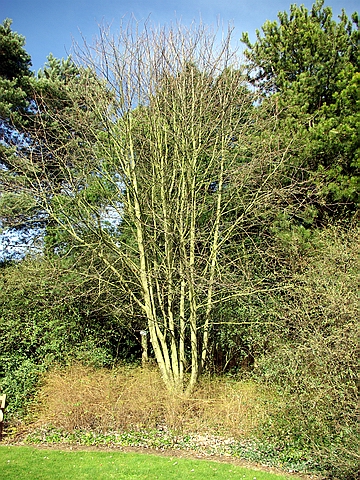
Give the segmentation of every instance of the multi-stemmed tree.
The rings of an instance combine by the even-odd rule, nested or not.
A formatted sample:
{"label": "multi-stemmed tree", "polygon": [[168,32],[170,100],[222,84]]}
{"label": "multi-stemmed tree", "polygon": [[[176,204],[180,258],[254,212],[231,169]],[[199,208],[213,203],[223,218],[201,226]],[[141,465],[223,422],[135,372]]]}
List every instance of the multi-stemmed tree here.
{"label": "multi-stemmed tree", "polygon": [[[81,255],[88,260],[89,271],[98,277],[100,290],[116,283],[120,297],[127,296],[129,309],[142,317],[144,328],[148,330],[153,350],[163,378],[169,389],[191,391],[207,361],[215,307],[237,297],[279,287],[267,284],[266,278],[253,282],[245,266],[241,248],[234,248],[235,243],[251,242],[253,232],[286,196],[286,187],[280,194],[278,178],[286,158],[285,152],[274,151],[269,145],[260,148],[258,127],[254,111],[254,96],[245,86],[245,82],[230,46],[230,33],[220,45],[216,43],[216,35],[210,34],[202,27],[187,30],[180,26],[153,32],[147,26],[142,33],[132,34],[125,28],[115,40],[105,30],[96,46],[84,53],[87,67],[97,72],[98,81],[91,74],[83,85],[83,102],[78,101],[77,78],[72,79],[67,90],[72,107],[64,116],[65,108],[50,112],[44,99],[43,107],[58,127],[60,143],[55,147],[50,141],[33,159],[31,175],[25,173],[27,188],[31,189],[38,205],[52,221],[61,244],[58,252]],[[55,184],[48,168],[49,155],[60,180]],[[46,138],[47,123],[37,133],[39,139]]]}

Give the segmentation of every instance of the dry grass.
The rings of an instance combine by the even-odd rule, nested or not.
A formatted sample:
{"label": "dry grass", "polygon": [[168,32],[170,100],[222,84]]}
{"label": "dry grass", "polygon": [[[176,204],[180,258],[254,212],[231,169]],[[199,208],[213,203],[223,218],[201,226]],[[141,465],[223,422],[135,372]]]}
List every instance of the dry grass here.
{"label": "dry grass", "polygon": [[40,424],[50,424],[71,431],[75,429],[89,429],[103,432],[165,427],[184,433],[212,433],[236,437],[250,434],[267,415],[269,394],[253,383],[232,381],[226,378],[202,379],[191,398],[179,395],[172,395],[167,392],[156,368],[122,368],[111,370],[96,370],[80,365],[74,365],[65,369],[55,369],[45,375],[37,406],[37,419]]}

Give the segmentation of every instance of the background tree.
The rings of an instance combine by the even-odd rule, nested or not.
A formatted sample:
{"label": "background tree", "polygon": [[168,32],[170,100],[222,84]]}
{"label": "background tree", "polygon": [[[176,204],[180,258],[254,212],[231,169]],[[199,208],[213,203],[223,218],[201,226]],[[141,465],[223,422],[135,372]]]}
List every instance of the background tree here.
{"label": "background tree", "polygon": [[354,416],[357,388],[353,338],[357,336],[356,316],[357,306],[355,294],[358,271],[356,257],[358,229],[355,214],[358,206],[359,118],[359,89],[358,16],[353,14],[351,23],[344,11],[337,22],[333,20],[331,10],[318,0],[309,12],[304,6],[291,5],[290,12],[279,12],[277,21],[265,23],[254,44],[243,34],[249,70],[248,79],[262,95],[259,115],[275,115],[276,123],[271,133],[278,136],[279,143],[288,145],[291,159],[287,167],[302,183],[303,189],[293,189],[293,200],[273,219],[271,227],[265,231],[273,243],[272,247],[260,244],[259,249],[266,253],[266,266],[281,276],[290,278],[292,287],[276,296],[259,298],[259,306],[253,305],[254,312],[264,313],[271,328],[265,324],[251,327],[253,349],[258,342],[259,348],[254,373],[264,381],[276,385],[283,399],[277,416],[266,425],[264,435],[269,440],[274,434],[278,445],[292,444],[298,458],[310,451],[327,470],[327,475],[336,478],[355,478],[358,459],[356,448],[356,421]]}
{"label": "background tree", "polygon": [[[338,22],[332,19],[331,7],[323,7],[324,0],[317,0],[309,12],[304,6],[291,5],[290,12],[279,12],[277,21],[267,21],[262,27],[262,33],[257,29],[257,41],[251,43],[247,34],[243,34],[242,40],[247,46],[245,53],[249,61],[250,72],[257,72],[249,77],[251,82],[263,95],[263,105],[266,110],[274,113],[278,119],[279,136],[287,142],[291,138],[297,138],[300,142],[293,145],[294,158],[298,157],[298,164],[311,173],[310,177],[305,172],[305,178],[310,178],[307,203],[312,202],[320,213],[334,214],[337,202],[338,207],[346,203],[348,209],[353,210],[358,202],[359,178],[357,173],[359,165],[359,45],[358,16],[354,12],[351,23],[343,10]],[[340,207],[340,212],[344,214],[344,209]],[[284,132],[289,133],[284,139]]]}
{"label": "background tree", "polygon": [[[1,175],[8,168],[9,162],[17,148],[27,145],[28,140],[24,132],[23,128],[27,122],[26,117],[31,104],[31,94],[32,88],[31,83],[33,74],[30,69],[31,65],[31,59],[24,48],[25,38],[17,33],[11,30],[11,20],[7,19],[0,26],[0,161]],[[3,195],[0,195],[0,201],[3,205]],[[0,186],[4,183],[0,180]],[[24,210],[27,208],[23,205]],[[25,202],[27,206],[29,202]]]}
{"label": "background tree", "polygon": [[11,127],[21,125],[29,107],[31,99],[31,79],[33,75],[30,69],[31,65],[31,59],[23,47],[25,43],[25,38],[17,33],[11,30],[11,20],[7,19],[0,26],[0,110],[1,132],[1,155],[0,160],[4,163],[6,156],[4,147],[13,145],[16,141],[16,135],[14,138]]}
{"label": "background tree", "polygon": [[[50,220],[42,209],[37,209],[30,184],[43,168],[43,178],[47,177],[49,193],[59,187],[62,182],[60,172],[52,160],[51,151],[59,149],[64,142],[73,139],[73,148],[76,148],[76,131],[81,127],[73,122],[72,129],[70,125],[60,124],[70,115],[74,106],[86,109],[82,92],[84,83],[90,86],[89,73],[75,65],[71,58],[59,60],[50,55],[43,69],[35,76],[26,71],[28,76],[24,76],[25,67],[21,64],[23,56],[28,64],[30,57],[19,48],[6,54],[11,59],[4,61],[4,68],[6,63],[23,66],[11,71],[12,82],[22,86],[26,77],[26,97],[21,104],[16,102],[16,97],[9,101],[10,84],[6,86],[6,90],[0,91],[2,103],[8,106],[8,116],[3,121],[3,126],[6,131],[2,147],[3,157],[3,167],[0,172],[0,181],[3,186],[0,202],[0,217],[4,228],[8,228],[20,243],[29,244],[32,239],[40,238],[39,249],[45,233],[45,248],[48,253],[54,250],[56,235]],[[15,44],[24,44],[24,38],[10,31],[11,22],[6,20],[3,34],[4,38],[15,38]],[[38,160],[41,156],[42,161],[41,166]],[[53,121],[56,113],[57,120]],[[11,80],[4,80],[7,84]],[[25,91],[21,90],[23,97]],[[20,91],[20,86],[16,91]]]}

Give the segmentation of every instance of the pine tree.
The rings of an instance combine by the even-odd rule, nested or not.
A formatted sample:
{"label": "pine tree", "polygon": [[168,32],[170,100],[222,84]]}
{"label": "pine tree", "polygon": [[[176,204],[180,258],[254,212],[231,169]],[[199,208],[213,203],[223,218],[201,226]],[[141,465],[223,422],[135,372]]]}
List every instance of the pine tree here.
{"label": "pine tree", "polygon": [[32,60],[24,48],[26,38],[11,30],[11,20],[7,19],[0,25],[0,138],[1,142],[0,149],[0,162],[4,163],[9,152],[8,148],[18,142],[21,131],[21,127],[24,123],[31,99],[31,81],[33,74],[30,69]]}
{"label": "pine tree", "polygon": [[247,46],[245,53],[249,63],[249,80],[262,94],[265,111],[274,113],[278,119],[279,136],[284,141],[290,143],[295,138],[300,140],[293,152],[299,166],[306,170],[312,179],[313,190],[318,202],[329,205],[335,202],[347,202],[350,207],[355,205],[358,200],[359,182],[357,171],[359,164],[359,94],[360,88],[358,15],[354,13],[351,21],[343,10],[338,22],[332,19],[332,11],[330,7],[323,7],[324,0],[317,0],[309,11],[303,6],[291,5],[290,12],[279,12],[277,21],[267,21],[262,27],[262,33],[257,29],[257,40],[252,44],[247,34],[243,34],[242,40]]}
{"label": "pine tree", "polygon": [[[11,30],[11,20],[6,20],[0,27],[0,183],[1,190],[0,201],[0,226],[12,230],[21,243],[27,244],[37,230],[39,234],[44,228],[49,232],[49,221],[42,211],[37,208],[33,192],[40,172],[49,180],[42,188],[54,191],[62,185],[62,179],[53,161],[51,150],[55,150],[64,143],[64,136],[73,138],[74,149],[78,148],[77,133],[80,129],[79,118],[75,123],[71,113],[75,105],[81,104],[86,109],[82,100],[83,92],[82,82],[84,77],[89,80],[85,70],[77,67],[70,57],[66,59],[56,59],[51,53],[44,67],[35,75],[30,71],[31,59],[24,49],[25,38]],[[69,119],[67,124],[59,126],[58,117]]]}

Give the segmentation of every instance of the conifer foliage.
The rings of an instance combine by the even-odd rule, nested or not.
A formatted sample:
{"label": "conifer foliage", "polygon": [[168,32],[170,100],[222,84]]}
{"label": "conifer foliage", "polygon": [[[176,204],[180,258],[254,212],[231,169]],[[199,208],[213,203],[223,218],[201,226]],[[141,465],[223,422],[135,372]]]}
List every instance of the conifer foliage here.
{"label": "conifer foliage", "polygon": [[248,48],[245,52],[248,62],[250,82],[261,92],[266,106],[277,115],[279,136],[289,143],[294,136],[301,139],[301,148],[297,147],[296,156],[300,165],[312,173],[312,179],[315,186],[316,202],[332,204],[336,202],[347,202],[352,210],[358,201],[359,182],[357,173],[359,166],[359,93],[360,89],[358,16],[355,12],[350,20],[343,9],[337,22],[332,16],[331,7],[324,7],[324,0],[316,0],[310,11],[303,6],[291,5],[290,12],[279,12],[277,21],[266,21],[261,32],[257,30],[257,39],[253,44],[249,39],[248,34],[243,34],[242,40]]}

